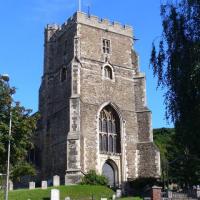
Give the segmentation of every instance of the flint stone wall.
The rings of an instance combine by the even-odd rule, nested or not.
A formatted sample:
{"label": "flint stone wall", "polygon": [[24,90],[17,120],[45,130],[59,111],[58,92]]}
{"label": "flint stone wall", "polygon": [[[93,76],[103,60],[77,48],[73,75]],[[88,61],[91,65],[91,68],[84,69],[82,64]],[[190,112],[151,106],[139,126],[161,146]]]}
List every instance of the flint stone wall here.
{"label": "flint stone wall", "polygon": [[[61,26],[57,25],[48,25],[45,30],[44,72],[40,89],[39,102],[39,110],[41,114],[36,145],[40,151],[41,157],[41,174],[42,178],[48,178],[57,173],[61,178],[61,183],[64,182],[64,174],[66,184],[79,182],[83,172],[93,169],[101,173],[102,167],[99,162],[98,114],[103,106],[109,104],[113,106],[117,109],[121,119],[121,147],[124,151],[119,156],[122,168],[118,175],[123,174],[123,181],[136,178],[139,176],[157,176],[159,173],[159,166],[158,151],[153,144],[153,140],[151,126],[151,114],[146,106],[146,99],[145,76],[139,72],[137,55],[132,48],[133,42],[133,37],[132,28],[115,23],[111,24],[106,20],[100,20],[94,16],[90,17],[83,13],[78,12]],[[109,64],[113,71],[113,80],[104,79],[103,71],[103,67]],[[103,53],[102,46],[103,39],[110,40],[110,54]],[[66,80],[61,80],[62,68],[66,69]]]}

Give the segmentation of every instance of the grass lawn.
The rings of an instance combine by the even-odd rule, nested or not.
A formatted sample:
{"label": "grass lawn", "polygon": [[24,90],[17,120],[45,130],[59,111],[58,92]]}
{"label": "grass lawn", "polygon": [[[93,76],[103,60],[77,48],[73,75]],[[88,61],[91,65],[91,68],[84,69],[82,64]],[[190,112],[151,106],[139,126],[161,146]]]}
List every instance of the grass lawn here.
{"label": "grass lawn", "polygon": [[[93,200],[98,200],[102,197],[107,197],[105,198],[111,199],[114,192],[110,189],[106,187],[100,186],[80,185],[75,185],[73,186],[61,186],[56,188],[60,190],[61,199],[59,200],[64,200],[64,198],[68,196],[73,200],[90,200],[95,199]],[[40,189],[30,190],[25,189],[21,190],[16,190],[9,192],[9,200],[50,200],[50,192],[53,187],[49,187],[48,189],[44,190]],[[122,198],[122,200],[140,200],[142,199],[130,197],[125,197],[127,198]],[[0,200],[4,200],[2,192],[0,194]]]}
{"label": "grass lawn", "polygon": [[123,198],[119,199],[121,200],[142,200],[142,198],[138,197],[125,197]]}

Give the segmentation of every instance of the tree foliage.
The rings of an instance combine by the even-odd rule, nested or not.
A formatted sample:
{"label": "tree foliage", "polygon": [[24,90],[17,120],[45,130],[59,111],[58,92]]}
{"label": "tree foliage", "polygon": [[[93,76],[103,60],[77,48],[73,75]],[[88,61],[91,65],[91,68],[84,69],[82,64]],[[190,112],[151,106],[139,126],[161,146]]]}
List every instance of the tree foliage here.
{"label": "tree foliage", "polygon": [[[31,116],[31,110],[25,108],[21,106],[19,102],[13,102],[12,96],[15,92],[15,88],[10,88],[7,83],[0,79],[0,173],[6,173],[7,155],[8,144],[9,138],[11,143],[11,156],[10,160],[11,166],[11,176],[14,180],[20,176],[29,174],[33,175],[34,173],[33,167],[27,163],[27,154],[30,149],[33,148],[32,138],[36,125],[37,115]],[[9,130],[9,120],[12,116],[12,128],[11,137],[8,136]],[[12,115],[9,114],[12,113]]]}
{"label": "tree foliage", "polygon": [[173,144],[173,140],[175,133],[174,129],[172,128],[160,128],[158,129],[154,129],[153,131],[154,141],[156,145],[159,149],[160,151],[161,159],[164,160],[168,159],[169,156],[169,152],[168,151],[172,144]]}
{"label": "tree foliage", "polygon": [[108,185],[108,181],[107,177],[106,177],[102,175],[97,174],[95,170],[90,170],[82,179],[81,184],[96,185],[106,185],[104,186]]}
{"label": "tree foliage", "polygon": [[[175,142],[178,147],[178,152],[175,151],[176,157],[185,157],[176,162],[180,168],[179,172],[184,176],[182,181],[188,184],[192,184],[195,180],[200,182],[200,177],[199,175],[200,171],[199,167],[200,161],[200,117],[200,1],[196,0],[181,0],[177,1],[167,1],[167,3],[161,5],[161,13],[163,30],[158,49],[154,43],[153,45],[151,59],[154,75],[158,77],[158,86],[164,87],[168,88],[165,94],[166,117],[174,123],[176,132]],[[187,175],[185,174],[185,170],[187,170]],[[188,170],[189,166],[191,170]]]}
{"label": "tree foliage", "polygon": [[174,129],[166,128],[162,128],[158,129],[154,129],[153,132],[154,137],[154,141],[156,145],[159,149],[160,151],[161,163],[161,167],[162,171],[161,176],[164,188],[166,185],[167,187],[167,180],[170,179],[169,174],[168,164],[169,160],[173,160],[176,158],[170,153],[172,153],[171,148],[176,148],[176,146],[174,144],[174,137],[175,133]]}

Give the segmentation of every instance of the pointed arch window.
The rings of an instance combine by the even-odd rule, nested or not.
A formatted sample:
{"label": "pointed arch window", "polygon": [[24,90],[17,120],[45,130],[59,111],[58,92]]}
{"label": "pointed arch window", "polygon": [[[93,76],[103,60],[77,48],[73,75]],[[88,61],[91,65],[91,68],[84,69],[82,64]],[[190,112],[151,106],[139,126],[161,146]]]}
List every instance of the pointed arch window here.
{"label": "pointed arch window", "polygon": [[109,105],[108,105],[100,112],[99,121],[99,143],[100,152],[103,153],[121,153],[120,132],[120,120],[118,115],[116,111]]}
{"label": "pointed arch window", "polygon": [[104,67],[104,77],[108,79],[113,79],[113,76],[111,67],[107,65],[107,66]]}
{"label": "pointed arch window", "polygon": [[65,66],[63,67],[62,68],[60,74],[60,78],[61,82],[64,82],[66,80],[67,76],[67,70]]}

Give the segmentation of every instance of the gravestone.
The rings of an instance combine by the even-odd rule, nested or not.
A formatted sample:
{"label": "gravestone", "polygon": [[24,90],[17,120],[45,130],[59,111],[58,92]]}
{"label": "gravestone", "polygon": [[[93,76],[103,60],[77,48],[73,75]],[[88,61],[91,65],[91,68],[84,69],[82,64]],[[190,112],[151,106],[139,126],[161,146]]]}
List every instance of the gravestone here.
{"label": "gravestone", "polygon": [[47,181],[42,181],[41,185],[41,189],[47,189]]}
{"label": "gravestone", "polygon": [[70,197],[65,197],[65,200],[70,200]]}
{"label": "gravestone", "polygon": [[101,198],[101,200],[107,200],[107,198]]}
{"label": "gravestone", "polygon": [[167,193],[168,197],[169,200],[172,199],[172,191],[170,190],[169,189]]}
{"label": "gravestone", "polygon": [[116,198],[121,198],[122,194],[122,190],[121,189],[117,189],[116,192]]}
{"label": "gravestone", "polygon": [[51,200],[60,200],[60,191],[57,189],[51,189]]}
{"label": "gravestone", "polygon": [[10,179],[8,184],[9,188],[9,191],[12,191],[13,189],[13,183]]}
{"label": "gravestone", "polygon": [[56,175],[54,176],[53,177],[53,186],[56,186],[54,187],[59,186],[60,186],[60,177]]}
{"label": "gravestone", "polygon": [[29,187],[30,191],[31,189],[35,189],[35,182],[29,182]]}
{"label": "gravestone", "polygon": [[115,200],[116,199],[116,195],[114,194],[113,193],[112,200]]}
{"label": "gravestone", "polygon": [[196,192],[196,196],[199,200],[200,196],[200,189],[199,185],[197,185]]}

